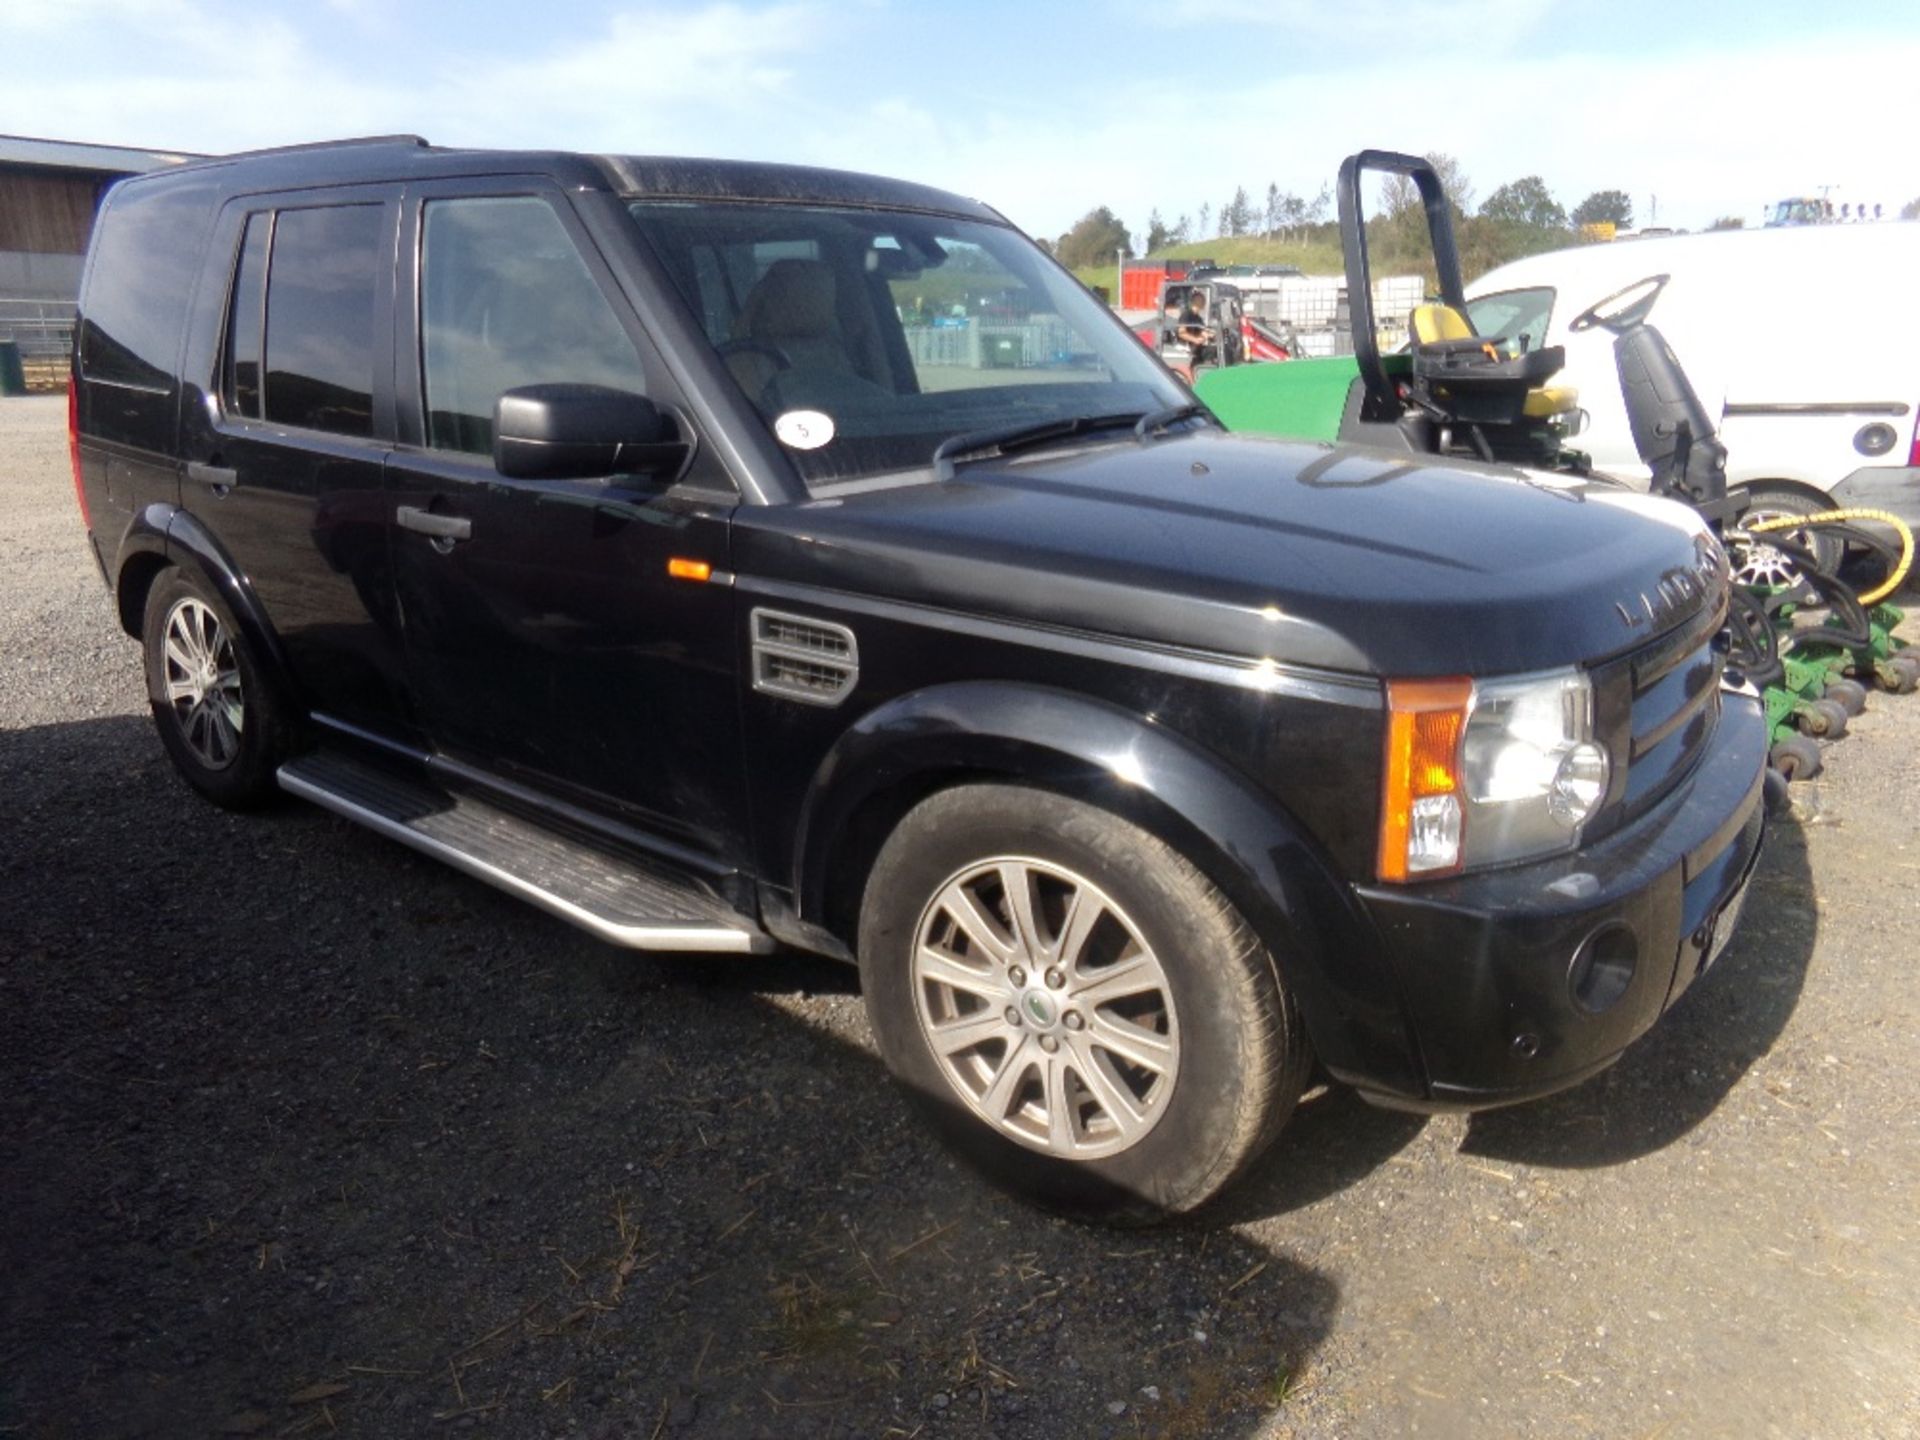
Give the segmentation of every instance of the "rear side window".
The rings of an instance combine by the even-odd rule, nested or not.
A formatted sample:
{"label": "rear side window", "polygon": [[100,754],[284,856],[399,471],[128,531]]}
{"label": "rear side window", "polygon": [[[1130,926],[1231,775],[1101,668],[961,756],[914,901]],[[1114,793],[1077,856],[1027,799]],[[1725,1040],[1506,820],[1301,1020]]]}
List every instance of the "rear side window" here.
{"label": "rear side window", "polygon": [[494,403],[505,390],[538,383],[589,383],[642,393],[645,379],[636,349],[558,217],[545,201],[531,197],[479,197],[429,202],[425,208],[422,249],[422,363],[429,446],[484,455],[491,451]]}
{"label": "rear side window", "polygon": [[376,283],[386,211],[378,204],[282,210],[275,217],[268,264],[265,313],[264,416],[271,422],[353,436],[371,435]]}
{"label": "rear side window", "polygon": [[81,372],[90,381],[160,392],[171,392],[187,309],[201,262],[212,202],[204,183],[131,184],[115,190],[96,230],[83,305],[80,357]]}
{"label": "rear side window", "polygon": [[265,326],[267,260],[273,217],[269,214],[255,214],[247,221],[233,292],[223,374],[223,393],[229,413],[257,419],[262,415],[262,354]]}

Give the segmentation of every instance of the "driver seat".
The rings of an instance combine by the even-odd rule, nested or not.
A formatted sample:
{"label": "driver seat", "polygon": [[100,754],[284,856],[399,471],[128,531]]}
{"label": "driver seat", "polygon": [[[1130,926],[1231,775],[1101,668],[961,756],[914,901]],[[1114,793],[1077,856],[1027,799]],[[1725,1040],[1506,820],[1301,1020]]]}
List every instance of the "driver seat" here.
{"label": "driver seat", "polygon": [[[1564,348],[1556,346],[1512,355],[1503,349],[1504,337],[1480,337],[1462,312],[1447,303],[1427,303],[1414,308],[1408,320],[1417,376],[1430,382],[1430,394],[1437,400],[1454,402],[1464,418],[1484,423],[1512,423],[1517,419],[1544,420],[1570,414],[1578,408],[1578,391],[1574,387],[1544,383],[1563,366]],[[1521,393],[1517,414],[1511,404],[1517,383]]]}
{"label": "driver seat", "polygon": [[[831,375],[854,376],[857,371],[839,320],[834,272],[823,261],[788,257],[775,261],[754,285],[732,327],[735,342],[758,342],[785,356],[793,371],[812,377]],[[741,348],[726,355],[725,364],[748,397],[759,400],[785,367],[769,351]]]}

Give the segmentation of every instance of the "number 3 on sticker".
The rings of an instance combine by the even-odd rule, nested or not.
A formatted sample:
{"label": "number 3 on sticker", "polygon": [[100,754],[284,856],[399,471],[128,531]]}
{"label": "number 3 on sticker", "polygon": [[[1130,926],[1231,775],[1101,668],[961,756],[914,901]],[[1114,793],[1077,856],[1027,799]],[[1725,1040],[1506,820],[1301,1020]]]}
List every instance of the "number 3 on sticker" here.
{"label": "number 3 on sticker", "polygon": [[820,448],[830,443],[835,436],[835,426],[831,417],[822,412],[811,410],[793,410],[781,414],[774,422],[774,432],[778,440],[787,447],[798,450],[811,450]]}

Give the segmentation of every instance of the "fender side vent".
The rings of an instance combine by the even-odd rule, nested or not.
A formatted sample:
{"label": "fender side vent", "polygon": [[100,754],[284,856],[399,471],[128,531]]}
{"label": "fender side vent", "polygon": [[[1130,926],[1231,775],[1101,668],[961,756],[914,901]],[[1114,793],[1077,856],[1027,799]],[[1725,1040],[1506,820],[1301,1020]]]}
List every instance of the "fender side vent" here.
{"label": "fender side vent", "polygon": [[839,704],[854,689],[859,675],[857,645],[853,632],[845,626],[787,613],[755,608],[751,615],[753,682],[755,690],[804,703],[827,706]]}

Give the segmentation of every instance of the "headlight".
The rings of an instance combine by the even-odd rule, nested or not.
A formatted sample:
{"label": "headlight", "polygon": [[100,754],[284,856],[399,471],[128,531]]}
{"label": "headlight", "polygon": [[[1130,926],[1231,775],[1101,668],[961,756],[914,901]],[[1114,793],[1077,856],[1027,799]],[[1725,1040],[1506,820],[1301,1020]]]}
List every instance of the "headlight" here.
{"label": "headlight", "polygon": [[1461,754],[1467,803],[1462,867],[1498,864],[1565,851],[1578,844],[1580,830],[1599,808],[1607,789],[1610,767],[1607,754],[1592,738],[1592,688],[1586,677],[1572,670],[1475,684]]}
{"label": "headlight", "polygon": [[1570,669],[1492,681],[1446,680],[1390,681],[1379,869],[1381,879],[1403,881],[1514,862],[1572,850],[1606,796],[1610,775],[1610,756],[1593,738],[1593,691],[1586,675]]}

